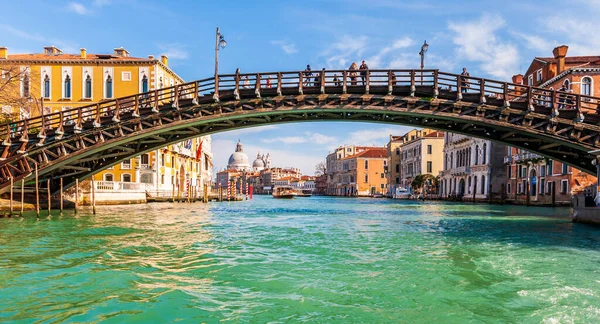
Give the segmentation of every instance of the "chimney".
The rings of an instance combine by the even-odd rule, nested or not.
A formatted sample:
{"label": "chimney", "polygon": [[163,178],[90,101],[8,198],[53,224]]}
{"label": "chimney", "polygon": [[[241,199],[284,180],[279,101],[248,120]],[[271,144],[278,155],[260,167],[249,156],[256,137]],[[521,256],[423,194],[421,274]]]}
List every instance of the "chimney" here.
{"label": "chimney", "polygon": [[557,66],[557,75],[563,72],[565,68],[565,58],[567,54],[568,48],[569,47],[565,45],[561,45],[553,49],[553,53],[554,57],[558,61]]}
{"label": "chimney", "polygon": [[167,56],[163,54],[162,56],[161,54],[161,62],[166,66],[168,66],[168,58]]}
{"label": "chimney", "polygon": [[153,60],[154,58],[154,56],[152,55],[148,55],[148,59]]}
{"label": "chimney", "polygon": [[125,49],[122,47],[118,48],[114,48],[114,55],[118,57],[129,57],[129,52]]}
{"label": "chimney", "polygon": [[7,59],[8,57],[8,48],[6,47],[0,47],[0,59]]}
{"label": "chimney", "polygon": [[44,54],[51,55],[56,55],[64,53],[59,49],[55,46],[53,44],[52,46],[48,46],[44,47]]}
{"label": "chimney", "polygon": [[518,75],[513,75],[512,78],[512,83],[517,84],[523,84],[523,75],[521,74],[516,74]]}
{"label": "chimney", "polygon": [[81,48],[80,51],[80,58],[82,59],[86,59],[87,57],[87,52],[85,48]]}

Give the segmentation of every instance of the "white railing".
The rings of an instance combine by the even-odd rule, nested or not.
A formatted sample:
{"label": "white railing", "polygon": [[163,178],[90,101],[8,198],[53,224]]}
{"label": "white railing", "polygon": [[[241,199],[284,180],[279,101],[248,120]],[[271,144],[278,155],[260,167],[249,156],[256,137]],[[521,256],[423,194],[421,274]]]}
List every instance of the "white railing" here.
{"label": "white railing", "polygon": [[516,162],[521,162],[530,160],[544,158],[540,155],[535,153],[527,152],[528,153],[523,153],[516,155],[513,156],[513,160]]}
{"label": "white railing", "polygon": [[96,181],[95,184],[95,189],[99,191],[143,191],[142,185],[145,184],[130,182],[125,182],[103,181]]}

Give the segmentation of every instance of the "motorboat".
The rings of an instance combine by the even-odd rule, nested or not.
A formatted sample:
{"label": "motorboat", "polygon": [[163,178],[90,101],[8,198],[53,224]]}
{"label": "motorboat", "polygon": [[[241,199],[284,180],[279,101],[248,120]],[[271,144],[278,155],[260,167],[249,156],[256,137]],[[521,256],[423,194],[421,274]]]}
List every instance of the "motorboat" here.
{"label": "motorboat", "polygon": [[272,194],[273,198],[284,199],[291,199],[297,196],[297,194],[295,190],[292,186],[278,186],[274,187],[273,192]]}
{"label": "motorboat", "polygon": [[311,197],[312,195],[312,190],[310,189],[296,189],[296,196],[299,197]]}
{"label": "motorboat", "polygon": [[405,188],[399,187],[398,186],[395,190],[393,197],[395,199],[402,199],[407,200],[411,198],[411,194],[409,190]]}

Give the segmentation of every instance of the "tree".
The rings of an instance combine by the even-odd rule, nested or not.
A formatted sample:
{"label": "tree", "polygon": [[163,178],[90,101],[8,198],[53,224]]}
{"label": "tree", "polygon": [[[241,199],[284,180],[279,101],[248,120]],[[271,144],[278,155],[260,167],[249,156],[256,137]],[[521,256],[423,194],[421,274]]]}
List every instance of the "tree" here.
{"label": "tree", "polygon": [[326,166],[324,162],[319,162],[315,167],[315,174],[316,176],[320,176],[326,173]]}
{"label": "tree", "polygon": [[426,184],[431,188],[437,188],[439,185],[439,178],[434,176],[430,174],[418,174],[413,180],[411,184],[411,186],[415,192],[421,193],[423,188]]}
{"label": "tree", "polygon": [[6,65],[2,64],[0,67],[0,105],[2,108],[0,115],[0,123],[3,123],[18,120],[22,112],[29,116],[39,115],[40,111],[39,107],[40,103],[33,94],[39,92],[39,78],[36,77],[29,68],[16,65]]}

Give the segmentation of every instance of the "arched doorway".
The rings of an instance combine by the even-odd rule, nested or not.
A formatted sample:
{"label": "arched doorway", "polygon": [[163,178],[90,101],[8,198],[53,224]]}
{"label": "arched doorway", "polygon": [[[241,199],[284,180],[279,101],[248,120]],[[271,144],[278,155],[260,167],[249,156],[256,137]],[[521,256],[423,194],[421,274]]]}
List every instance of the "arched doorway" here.
{"label": "arched doorway", "polygon": [[530,176],[529,180],[530,184],[530,197],[536,197],[537,193],[537,183],[536,170],[532,168],[531,173],[530,171]]}
{"label": "arched doorway", "polygon": [[474,176],[473,181],[473,195],[475,196],[477,193],[477,176]]}
{"label": "arched doorway", "polygon": [[458,192],[458,196],[460,197],[464,196],[465,192],[465,181],[464,179],[460,179],[459,184]]}

